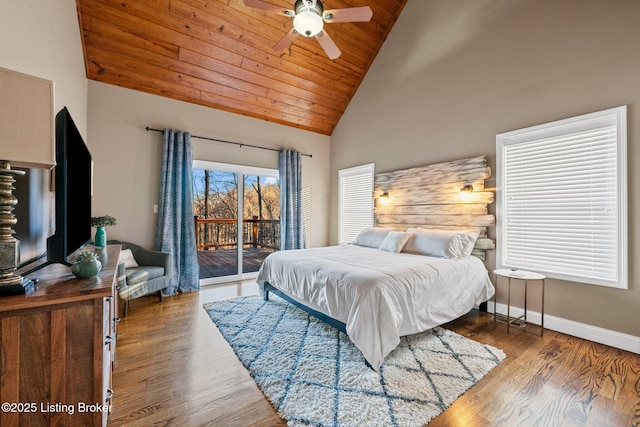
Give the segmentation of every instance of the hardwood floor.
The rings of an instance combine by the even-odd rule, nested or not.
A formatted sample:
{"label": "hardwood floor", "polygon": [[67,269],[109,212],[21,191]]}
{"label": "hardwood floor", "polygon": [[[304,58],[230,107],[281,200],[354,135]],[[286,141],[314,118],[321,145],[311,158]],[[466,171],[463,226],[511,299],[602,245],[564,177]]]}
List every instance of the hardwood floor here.
{"label": "hardwood floor", "polygon": [[[205,287],[202,291],[165,298],[161,304],[154,295],[131,301],[129,316],[121,320],[116,351],[116,368],[113,379],[114,407],[109,419],[109,426],[268,426],[285,425],[265,398],[203,309],[202,304],[215,300],[256,293],[256,282],[237,283]],[[431,422],[428,426],[640,426],[640,355],[627,352],[547,330],[543,337],[537,336],[539,329],[532,325],[528,331],[513,326],[507,335],[505,324],[493,322],[491,315],[474,311],[444,326],[468,337],[504,349],[507,359],[462,396],[449,408]]]}

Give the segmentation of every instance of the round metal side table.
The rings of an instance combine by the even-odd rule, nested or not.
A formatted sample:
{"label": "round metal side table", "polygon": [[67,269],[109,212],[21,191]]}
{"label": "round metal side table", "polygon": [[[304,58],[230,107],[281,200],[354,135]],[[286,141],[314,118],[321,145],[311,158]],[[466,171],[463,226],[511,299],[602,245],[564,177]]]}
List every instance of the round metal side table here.
{"label": "round metal side table", "polygon": [[[507,311],[506,321],[507,325],[507,333],[509,333],[509,328],[510,324],[522,319],[526,325],[527,321],[527,290],[529,281],[541,281],[542,285],[541,306],[541,314],[540,335],[543,336],[544,326],[544,292],[546,276],[538,273],[522,270],[498,269],[493,271],[496,276],[495,279],[496,292],[493,299],[494,305],[494,321],[496,321],[496,304],[498,281],[498,277],[503,277],[508,279],[508,288]],[[520,316],[512,318],[510,314],[511,286],[512,280],[517,280],[524,283],[524,314]]]}

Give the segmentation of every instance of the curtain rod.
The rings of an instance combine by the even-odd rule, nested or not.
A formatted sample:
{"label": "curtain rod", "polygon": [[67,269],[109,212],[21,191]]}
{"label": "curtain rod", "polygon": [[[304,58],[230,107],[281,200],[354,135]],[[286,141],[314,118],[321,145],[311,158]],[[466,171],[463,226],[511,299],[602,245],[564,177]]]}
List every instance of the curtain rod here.
{"label": "curtain rod", "polygon": [[[224,143],[236,145],[240,147],[244,147],[243,146],[271,151],[280,152],[281,150],[273,148],[268,147],[264,147],[255,145],[230,141],[213,138],[191,135],[192,138],[196,138],[200,139]],[[164,130],[154,129],[147,126],[145,131],[153,131],[157,132],[164,133]],[[301,153],[302,156],[306,156],[312,158],[312,154],[305,154]]]}

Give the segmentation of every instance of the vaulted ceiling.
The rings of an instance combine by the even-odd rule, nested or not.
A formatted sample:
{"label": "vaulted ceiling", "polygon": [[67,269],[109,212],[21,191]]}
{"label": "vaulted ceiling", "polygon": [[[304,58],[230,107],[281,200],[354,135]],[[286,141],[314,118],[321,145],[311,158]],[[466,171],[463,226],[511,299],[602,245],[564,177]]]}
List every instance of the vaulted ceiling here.
{"label": "vaulted ceiling", "polygon": [[[327,135],[331,134],[376,56],[407,0],[323,0],[326,10],[370,5],[374,16],[370,22],[325,24],[325,30],[342,52],[340,57],[331,61],[316,40],[298,35],[288,49],[278,53],[271,48],[292,28],[292,18],[247,7],[242,0],[77,0],[87,77],[94,80],[248,116]],[[265,0],[286,9],[293,9],[294,0]]]}

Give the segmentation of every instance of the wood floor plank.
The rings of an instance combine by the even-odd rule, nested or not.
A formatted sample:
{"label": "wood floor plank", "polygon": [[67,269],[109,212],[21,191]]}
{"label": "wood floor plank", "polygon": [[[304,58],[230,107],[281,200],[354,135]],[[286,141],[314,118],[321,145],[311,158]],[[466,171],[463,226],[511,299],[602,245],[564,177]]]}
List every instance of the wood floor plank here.
{"label": "wood floor plank", "polygon": [[[223,425],[228,426],[274,426],[285,425],[251,378],[202,307],[204,303],[258,292],[255,282],[248,281],[205,287],[202,291],[165,298],[161,304],[155,294],[131,301],[128,317],[122,319],[119,329],[116,369],[113,376],[115,395],[108,426],[178,425],[183,426]],[[516,425],[563,426],[640,426],[640,355],[547,330],[541,338],[537,326],[515,327],[507,335],[505,323],[493,323],[493,315],[474,311],[444,326],[469,338],[501,348],[508,355],[504,361],[431,422],[428,426],[512,426]]]}

